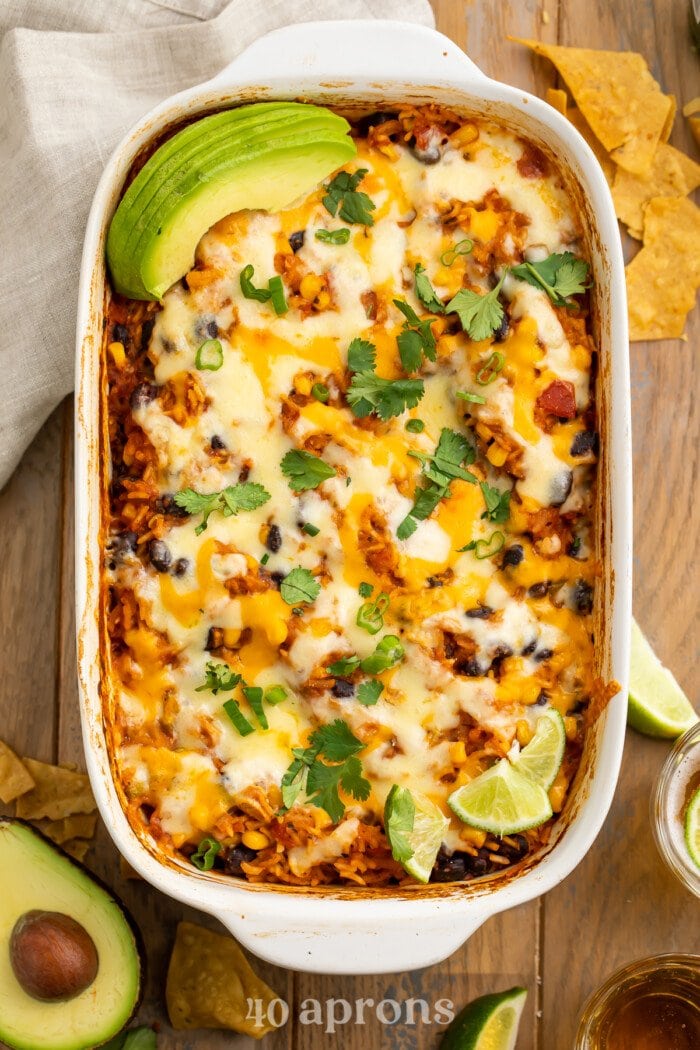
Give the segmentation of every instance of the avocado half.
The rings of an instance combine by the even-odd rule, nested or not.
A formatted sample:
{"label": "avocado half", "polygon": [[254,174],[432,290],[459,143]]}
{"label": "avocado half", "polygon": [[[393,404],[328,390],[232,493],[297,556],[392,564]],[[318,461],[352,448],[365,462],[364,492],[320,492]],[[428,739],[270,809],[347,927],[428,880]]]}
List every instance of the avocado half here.
{"label": "avocado half", "polygon": [[[126,1025],[139,1003],[142,983],[141,941],[132,921],[115,897],[80,865],[28,824],[14,819],[0,818],[0,1041],[20,1050],[87,1050],[108,1041]],[[27,994],[16,975],[16,956],[13,961],[12,948],[27,917],[40,913],[62,917],[73,927],[77,922],[92,941],[97,953],[97,974],[86,989],[70,998],[48,1001]]]}
{"label": "avocado half", "polygon": [[123,196],[110,225],[107,238],[107,258],[115,290],[129,298],[157,300],[193,266],[197,243],[210,227],[226,215],[244,209],[281,210],[357,154],[347,121],[326,108],[294,102],[255,103],[196,120],[169,139],[152,154]]}

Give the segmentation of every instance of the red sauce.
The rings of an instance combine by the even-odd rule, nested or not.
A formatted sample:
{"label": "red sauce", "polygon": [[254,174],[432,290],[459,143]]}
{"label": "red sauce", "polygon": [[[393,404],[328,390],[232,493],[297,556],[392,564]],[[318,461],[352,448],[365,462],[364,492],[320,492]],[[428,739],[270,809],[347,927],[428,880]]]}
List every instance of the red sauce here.
{"label": "red sauce", "polygon": [[540,178],[548,175],[550,170],[549,163],[543,152],[533,144],[528,142],[523,142],[523,152],[516,165],[519,172],[524,178]]}

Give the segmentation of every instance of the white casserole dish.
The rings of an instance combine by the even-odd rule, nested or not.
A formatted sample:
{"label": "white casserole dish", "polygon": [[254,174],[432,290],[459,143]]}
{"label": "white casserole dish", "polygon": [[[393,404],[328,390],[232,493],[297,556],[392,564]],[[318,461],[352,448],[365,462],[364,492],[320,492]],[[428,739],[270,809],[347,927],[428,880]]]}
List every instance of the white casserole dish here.
{"label": "white casserole dish", "polygon": [[[616,219],[606,182],[591,150],[568,122],[540,99],[485,77],[449,39],[431,30],[395,22],[352,21],[303,24],[276,31],[261,39],[210,82],[181,93],[156,108],[129,133],[112,156],[100,181],[88,222],[81,273],[77,336],[76,476],[76,567],[78,654],[82,723],[87,765],[100,812],[120,852],[143,877],[167,895],[216,916],[256,955],[292,969],[330,973],[381,973],[427,966],[450,955],[490,916],[549,891],[571,871],[591,846],[611,803],[623,749],[626,707],[631,579],[631,461],[627,323],[624,271]],[[597,395],[602,450],[598,484],[600,552],[604,567],[597,601],[596,640],[600,675],[620,682],[620,692],[590,730],[575,789],[543,855],[528,859],[520,870],[466,884],[446,884],[400,890],[319,889],[258,886],[213,873],[203,874],[155,853],[128,824],[113,781],[103,727],[100,637],[100,529],[101,471],[100,366],[105,288],[104,239],[125,178],[138,151],[165,127],[190,115],[254,100],[298,98],[342,107],[351,101],[369,112],[386,103],[433,101],[503,121],[555,154],[585,219],[596,285],[596,319],[600,358]]]}

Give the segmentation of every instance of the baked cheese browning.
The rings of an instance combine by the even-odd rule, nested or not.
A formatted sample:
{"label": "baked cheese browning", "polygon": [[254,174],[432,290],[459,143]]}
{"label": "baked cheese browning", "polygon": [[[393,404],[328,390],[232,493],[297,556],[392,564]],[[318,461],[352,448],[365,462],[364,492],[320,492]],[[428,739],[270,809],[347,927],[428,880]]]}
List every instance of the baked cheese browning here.
{"label": "baked cheese browning", "polygon": [[356,123],[357,158],[326,184],[280,213],[240,212],[221,220],[199,243],[196,267],[156,305],[111,298],[106,339],[107,413],[112,465],[104,583],[113,698],[109,721],[118,775],[131,820],[146,827],[162,849],[258,882],[386,884],[408,878],[388,848],[382,825],[383,802],[394,783],[425,794],[451,818],[432,879],[468,878],[507,866],[548,840],[552,824],[499,840],[460,822],[447,807],[447,796],[532,737],[538,717],[550,706],[564,715],[568,749],[549,797],[555,814],[561,811],[581,753],[587,704],[602,688],[593,671],[592,606],[597,571],[593,524],[597,440],[591,373],[595,348],[590,334],[581,226],[555,162],[507,130],[433,107],[408,107]]}

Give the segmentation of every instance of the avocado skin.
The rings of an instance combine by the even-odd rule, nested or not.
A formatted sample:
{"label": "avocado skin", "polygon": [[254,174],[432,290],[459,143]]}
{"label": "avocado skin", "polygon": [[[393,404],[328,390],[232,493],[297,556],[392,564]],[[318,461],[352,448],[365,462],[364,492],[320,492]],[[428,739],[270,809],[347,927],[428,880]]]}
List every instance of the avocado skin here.
{"label": "avocado skin", "polygon": [[[302,191],[298,185],[300,173],[307,169],[309,189],[354,156],[357,149],[348,134],[349,126],[343,118],[323,107],[289,101],[251,104],[204,117],[174,134],[149,157],[126,191],[115,212],[107,234],[107,257],[114,288],[121,294],[135,299],[156,300],[193,265],[196,243],[211,225],[230,212],[247,206],[245,191],[236,198],[236,181],[243,190],[255,174],[255,196],[249,206],[273,210],[283,207]],[[265,172],[288,165],[291,179],[297,178],[297,191],[284,200],[277,189],[266,196],[259,188],[266,185]],[[232,207],[213,214],[207,203],[222,189],[229,188]],[[178,238],[178,222],[185,213],[187,228],[180,222]]]}
{"label": "avocado skin", "polygon": [[[128,1015],[119,1018],[119,1029],[112,1027],[88,1041],[83,1040],[71,1044],[64,1039],[58,1044],[48,1041],[45,1030],[39,1037],[30,1033],[20,1041],[12,1042],[3,1026],[3,1014],[0,1008],[0,1041],[17,1050],[35,1050],[39,1046],[44,1050],[54,1050],[54,1046],[60,1046],[60,1050],[94,1050],[109,1042],[131,1022],[141,1005],[147,978],[146,955],[143,939],[140,931],[127,907],[107,884],[78,861],[65,852],[30,823],[18,818],[0,816],[0,931],[0,953],[6,948],[9,961],[9,945],[2,944],[4,930],[2,920],[3,901],[2,886],[6,871],[3,866],[3,832],[18,828],[20,834],[27,833],[37,849],[46,850],[48,856],[56,855],[61,867],[67,865],[74,869],[106,898],[104,902],[110,910],[116,909],[133,943],[133,958],[136,968],[137,986]],[[77,1000],[68,1000],[65,1004],[59,1003],[44,1004],[37,1000],[37,1007],[49,1006],[52,1011],[64,1005],[71,1006]],[[88,1003],[85,1009],[94,1010],[94,1004]]]}

